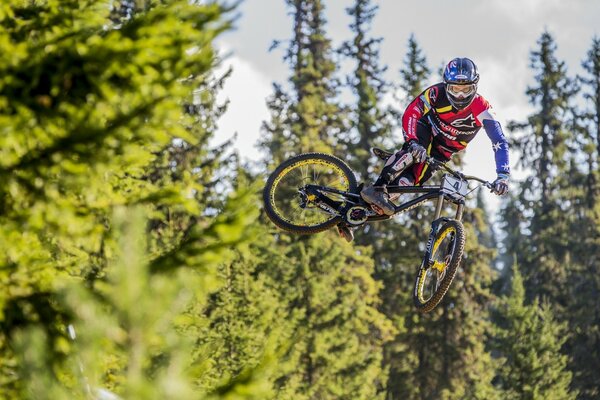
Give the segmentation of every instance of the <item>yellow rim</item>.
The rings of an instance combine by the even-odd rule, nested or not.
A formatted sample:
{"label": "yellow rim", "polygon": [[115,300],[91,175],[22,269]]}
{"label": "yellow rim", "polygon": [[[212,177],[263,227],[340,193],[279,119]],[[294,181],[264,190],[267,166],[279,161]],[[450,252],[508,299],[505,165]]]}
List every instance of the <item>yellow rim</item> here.
{"label": "yellow rim", "polygon": [[[430,298],[426,300],[423,298],[423,294],[427,273],[432,270],[437,270],[442,275],[449,264],[445,261],[434,260],[433,265],[429,268],[422,268],[419,278],[418,291],[418,296],[420,301],[424,303],[429,300],[433,296],[434,292]],[[445,229],[439,236],[433,245],[431,256],[434,258],[440,245],[448,236],[450,234],[454,233],[456,238],[456,228],[451,226]]]}
{"label": "yellow rim", "polygon": [[[308,184],[312,184],[330,187],[343,191],[349,191],[350,185],[348,178],[344,172],[340,167],[329,161],[321,159],[305,159],[292,164],[281,171],[274,181],[270,189],[269,196],[270,202],[274,212],[280,219],[292,225],[308,227],[319,225],[331,219],[331,217],[315,206],[312,207],[308,206],[302,209],[298,203],[297,208],[293,206],[297,199],[291,193],[284,197],[285,200],[290,201],[290,206],[297,209],[290,216],[286,215],[278,205],[276,194],[280,184],[285,178],[297,172],[296,183],[293,178],[289,184],[296,190],[300,187]],[[307,199],[309,203],[317,198],[313,195],[309,195]],[[322,170],[318,171],[318,167],[326,167]]]}

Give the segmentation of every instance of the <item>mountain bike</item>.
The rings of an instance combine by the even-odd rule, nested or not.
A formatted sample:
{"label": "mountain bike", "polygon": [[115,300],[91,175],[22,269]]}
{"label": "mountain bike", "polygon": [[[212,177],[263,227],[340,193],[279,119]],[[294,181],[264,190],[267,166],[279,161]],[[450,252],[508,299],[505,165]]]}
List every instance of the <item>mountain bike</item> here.
{"label": "mountain bike", "polygon": [[[418,196],[396,205],[394,214],[390,216],[380,214],[361,198],[359,186],[354,173],[346,163],[333,155],[318,153],[306,153],[289,158],[276,168],[268,178],[263,191],[265,213],[276,226],[286,231],[297,234],[315,234],[341,224],[351,227],[357,227],[370,222],[387,220],[398,214],[412,209],[429,200],[436,199],[436,207],[425,251],[415,281],[413,297],[415,307],[422,312],[429,312],[439,304],[452,282],[462,259],[465,242],[465,232],[462,221],[466,196],[478,188],[469,189],[469,181],[476,181],[491,190],[493,184],[480,178],[466,175],[433,158],[426,158],[430,168],[445,170],[440,184],[432,186],[387,186],[390,197],[410,193]],[[454,218],[441,216],[446,202],[456,205]],[[380,149],[372,150],[383,161],[393,154]]]}

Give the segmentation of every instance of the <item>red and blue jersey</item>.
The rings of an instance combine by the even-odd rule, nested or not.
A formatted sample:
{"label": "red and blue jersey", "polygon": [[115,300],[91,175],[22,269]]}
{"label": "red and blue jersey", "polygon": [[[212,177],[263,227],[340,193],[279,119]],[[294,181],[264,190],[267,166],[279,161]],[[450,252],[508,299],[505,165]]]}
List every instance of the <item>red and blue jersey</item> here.
{"label": "red and blue jersey", "polygon": [[436,146],[437,150],[448,158],[454,153],[463,150],[483,126],[492,143],[496,165],[496,173],[510,174],[508,145],[500,124],[495,118],[488,101],[482,96],[477,94],[469,106],[461,110],[456,110],[450,103],[447,97],[444,83],[439,83],[426,89],[409,104],[403,115],[402,121],[405,140],[418,140],[417,133],[417,126],[419,122],[431,126],[433,137],[432,145]]}

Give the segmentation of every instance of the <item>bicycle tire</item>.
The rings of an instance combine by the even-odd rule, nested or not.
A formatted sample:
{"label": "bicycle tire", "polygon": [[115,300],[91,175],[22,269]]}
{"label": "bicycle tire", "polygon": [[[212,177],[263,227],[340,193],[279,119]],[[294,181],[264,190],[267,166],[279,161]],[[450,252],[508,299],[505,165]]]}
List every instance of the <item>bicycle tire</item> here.
{"label": "bicycle tire", "polygon": [[433,310],[441,301],[447,292],[455,276],[462,259],[466,239],[464,228],[461,222],[457,220],[450,220],[441,227],[436,234],[432,250],[432,258],[435,258],[442,242],[451,234],[455,235],[452,240],[452,247],[449,252],[445,249],[445,258],[449,256],[450,258],[444,261],[444,275],[430,298],[424,299],[423,292],[426,283],[427,273],[433,269],[438,269],[440,263],[436,262],[430,267],[425,266],[427,260],[423,260],[416,277],[413,298],[414,304],[418,311],[425,313]]}
{"label": "bicycle tire", "polygon": [[[293,220],[288,216],[284,215],[285,201],[290,203],[286,206],[293,208],[294,200],[289,198],[294,189],[291,183],[290,195],[283,194],[278,197],[277,193],[284,190],[279,187],[287,175],[303,167],[307,170],[312,166],[321,166],[334,177],[340,179],[340,184],[337,188],[344,191],[353,192],[357,191],[357,182],[354,174],[347,164],[340,159],[332,155],[321,153],[305,153],[290,158],[279,165],[267,179],[263,192],[264,209],[267,216],[276,226],[286,231],[297,234],[312,234],[324,231],[336,225],[340,220],[340,216],[333,216],[329,218],[321,212],[323,220],[315,223],[300,223]],[[321,178],[321,176],[310,177],[301,175],[301,184],[320,184],[312,181]],[[315,208],[314,212],[320,212]]]}

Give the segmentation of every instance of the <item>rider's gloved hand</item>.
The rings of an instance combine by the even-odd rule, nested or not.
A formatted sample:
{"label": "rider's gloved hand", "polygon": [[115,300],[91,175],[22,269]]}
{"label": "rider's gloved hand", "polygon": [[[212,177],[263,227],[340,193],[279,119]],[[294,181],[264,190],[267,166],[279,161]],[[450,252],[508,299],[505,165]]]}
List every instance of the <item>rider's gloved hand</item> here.
{"label": "rider's gloved hand", "polygon": [[421,163],[425,161],[427,156],[427,150],[420,144],[415,140],[414,140],[409,143],[408,151],[412,154],[414,161],[414,163]]}
{"label": "rider's gloved hand", "polygon": [[491,190],[494,194],[501,196],[507,193],[509,188],[508,186],[509,180],[509,175],[507,174],[499,173],[496,179],[492,184],[493,186]]}

